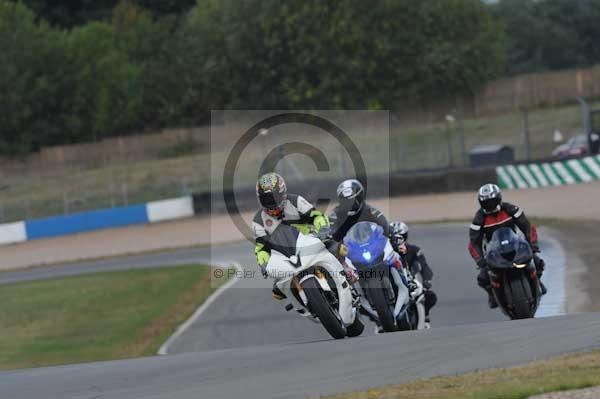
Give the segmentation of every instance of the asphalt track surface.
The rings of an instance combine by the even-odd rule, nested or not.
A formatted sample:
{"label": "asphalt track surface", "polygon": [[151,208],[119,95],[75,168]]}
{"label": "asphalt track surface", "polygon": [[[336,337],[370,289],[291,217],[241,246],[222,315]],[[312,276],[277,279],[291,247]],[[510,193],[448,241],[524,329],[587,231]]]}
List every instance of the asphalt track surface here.
{"label": "asphalt track surface", "polygon": [[180,355],[9,372],[0,374],[0,387],[3,398],[18,399],[25,398],[66,399],[95,398],[102,399],[295,398],[361,389],[438,375],[446,375],[493,367],[503,367],[530,361],[537,358],[600,347],[600,314],[582,314],[513,322],[497,322],[474,326],[446,327],[417,332],[386,334],[375,337],[361,337],[349,340],[263,346],[184,354]]}
{"label": "asphalt track surface", "polygon": [[[330,340],[322,327],[283,309],[284,304],[270,298],[270,282],[260,278],[242,279],[220,296],[168,349],[170,356],[0,373],[0,390],[3,398],[175,398],[292,397],[348,391],[442,374],[453,374],[476,369],[507,366],[548,356],[600,346],[600,315],[592,314],[514,322],[500,322],[506,319],[500,312],[487,309],[484,292],[476,286],[474,269],[466,249],[467,228],[460,224],[414,227],[411,239],[423,247],[435,272],[435,288],[440,301],[433,312],[433,330],[372,336],[372,325],[368,325],[365,336],[341,341]],[[243,243],[210,249],[190,249],[125,258],[20,271],[0,274],[0,284],[102,271],[204,262],[236,262],[254,269],[251,244]],[[556,241],[542,241],[543,251],[548,263],[548,276],[552,273],[553,266],[564,262],[564,256]],[[554,303],[550,308],[559,314],[561,298],[543,299]]]}

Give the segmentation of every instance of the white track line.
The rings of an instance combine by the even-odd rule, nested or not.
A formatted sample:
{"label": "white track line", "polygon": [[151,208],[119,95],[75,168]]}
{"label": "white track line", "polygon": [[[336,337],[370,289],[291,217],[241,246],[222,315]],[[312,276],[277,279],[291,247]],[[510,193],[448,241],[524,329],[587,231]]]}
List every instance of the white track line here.
{"label": "white track line", "polygon": [[[211,305],[214,302],[228,289],[240,280],[234,277],[226,283],[220,287],[211,295],[205,300],[189,319],[179,326],[176,330],[159,349],[157,353],[159,355],[167,355],[169,347],[183,334],[184,334],[191,325],[196,322],[199,318]],[[232,262],[229,266],[233,265],[239,273],[243,272],[242,266],[237,262]]]}

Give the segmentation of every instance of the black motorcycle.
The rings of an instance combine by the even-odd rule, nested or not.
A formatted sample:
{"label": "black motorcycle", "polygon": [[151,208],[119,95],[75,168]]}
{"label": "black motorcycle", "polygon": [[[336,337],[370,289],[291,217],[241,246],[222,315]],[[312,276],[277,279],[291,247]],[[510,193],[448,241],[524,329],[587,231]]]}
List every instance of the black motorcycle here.
{"label": "black motorcycle", "polygon": [[525,319],[534,317],[540,302],[541,294],[540,283],[533,260],[533,253],[529,244],[521,238],[510,228],[502,227],[495,231],[486,249],[486,259],[493,292],[497,302],[505,314],[512,319]]}

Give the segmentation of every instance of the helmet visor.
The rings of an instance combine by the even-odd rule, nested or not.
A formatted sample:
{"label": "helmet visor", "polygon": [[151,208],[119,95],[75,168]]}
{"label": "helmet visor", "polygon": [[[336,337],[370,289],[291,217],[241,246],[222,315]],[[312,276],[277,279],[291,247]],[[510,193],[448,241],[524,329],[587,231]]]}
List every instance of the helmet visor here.
{"label": "helmet visor", "polygon": [[267,210],[277,210],[282,208],[284,202],[287,197],[285,193],[265,192],[267,193],[261,193],[259,197],[260,199],[261,206]]}
{"label": "helmet visor", "polygon": [[352,198],[341,198],[339,202],[339,206],[341,211],[345,213],[355,213],[360,209],[360,205],[361,205],[356,196]]}
{"label": "helmet visor", "polygon": [[485,213],[491,213],[497,211],[499,207],[501,202],[501,198],[488,198],[490,199],[480,200],[480,204]]}
{"label": "helmet visor", "polygon": [[392,234],[390,238],[391,243],[396,247],[398,247],[405,243],[406,242],[406,238],[405,235],[397,233],[393,234]]}

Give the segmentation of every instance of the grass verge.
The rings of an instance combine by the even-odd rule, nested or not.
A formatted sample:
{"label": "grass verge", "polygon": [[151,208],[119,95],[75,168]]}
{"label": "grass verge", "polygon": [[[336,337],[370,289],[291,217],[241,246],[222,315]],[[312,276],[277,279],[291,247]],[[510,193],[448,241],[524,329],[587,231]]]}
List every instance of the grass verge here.
{"label": "grass verge", "polygon": [[193,312],[215,289],[211,285],[210,267],[198,265],[181,266],[150,269],[110,272],[6,285],[0,287],[0,369],[10,369],[116,359],[153,355],[178,325],[187,319]]}
{"label": "grass verge", "polygon": [[600,351],[592,352],[554,358],[517,367],[485,371],[480,371],[452,377],[439,377],[396,385],[391,385],[365,391],[344,394],[328,397],[328,399],[390,399],[394,398],[427,399],[523,399],[542,393],[586,388],[600,385]]}

